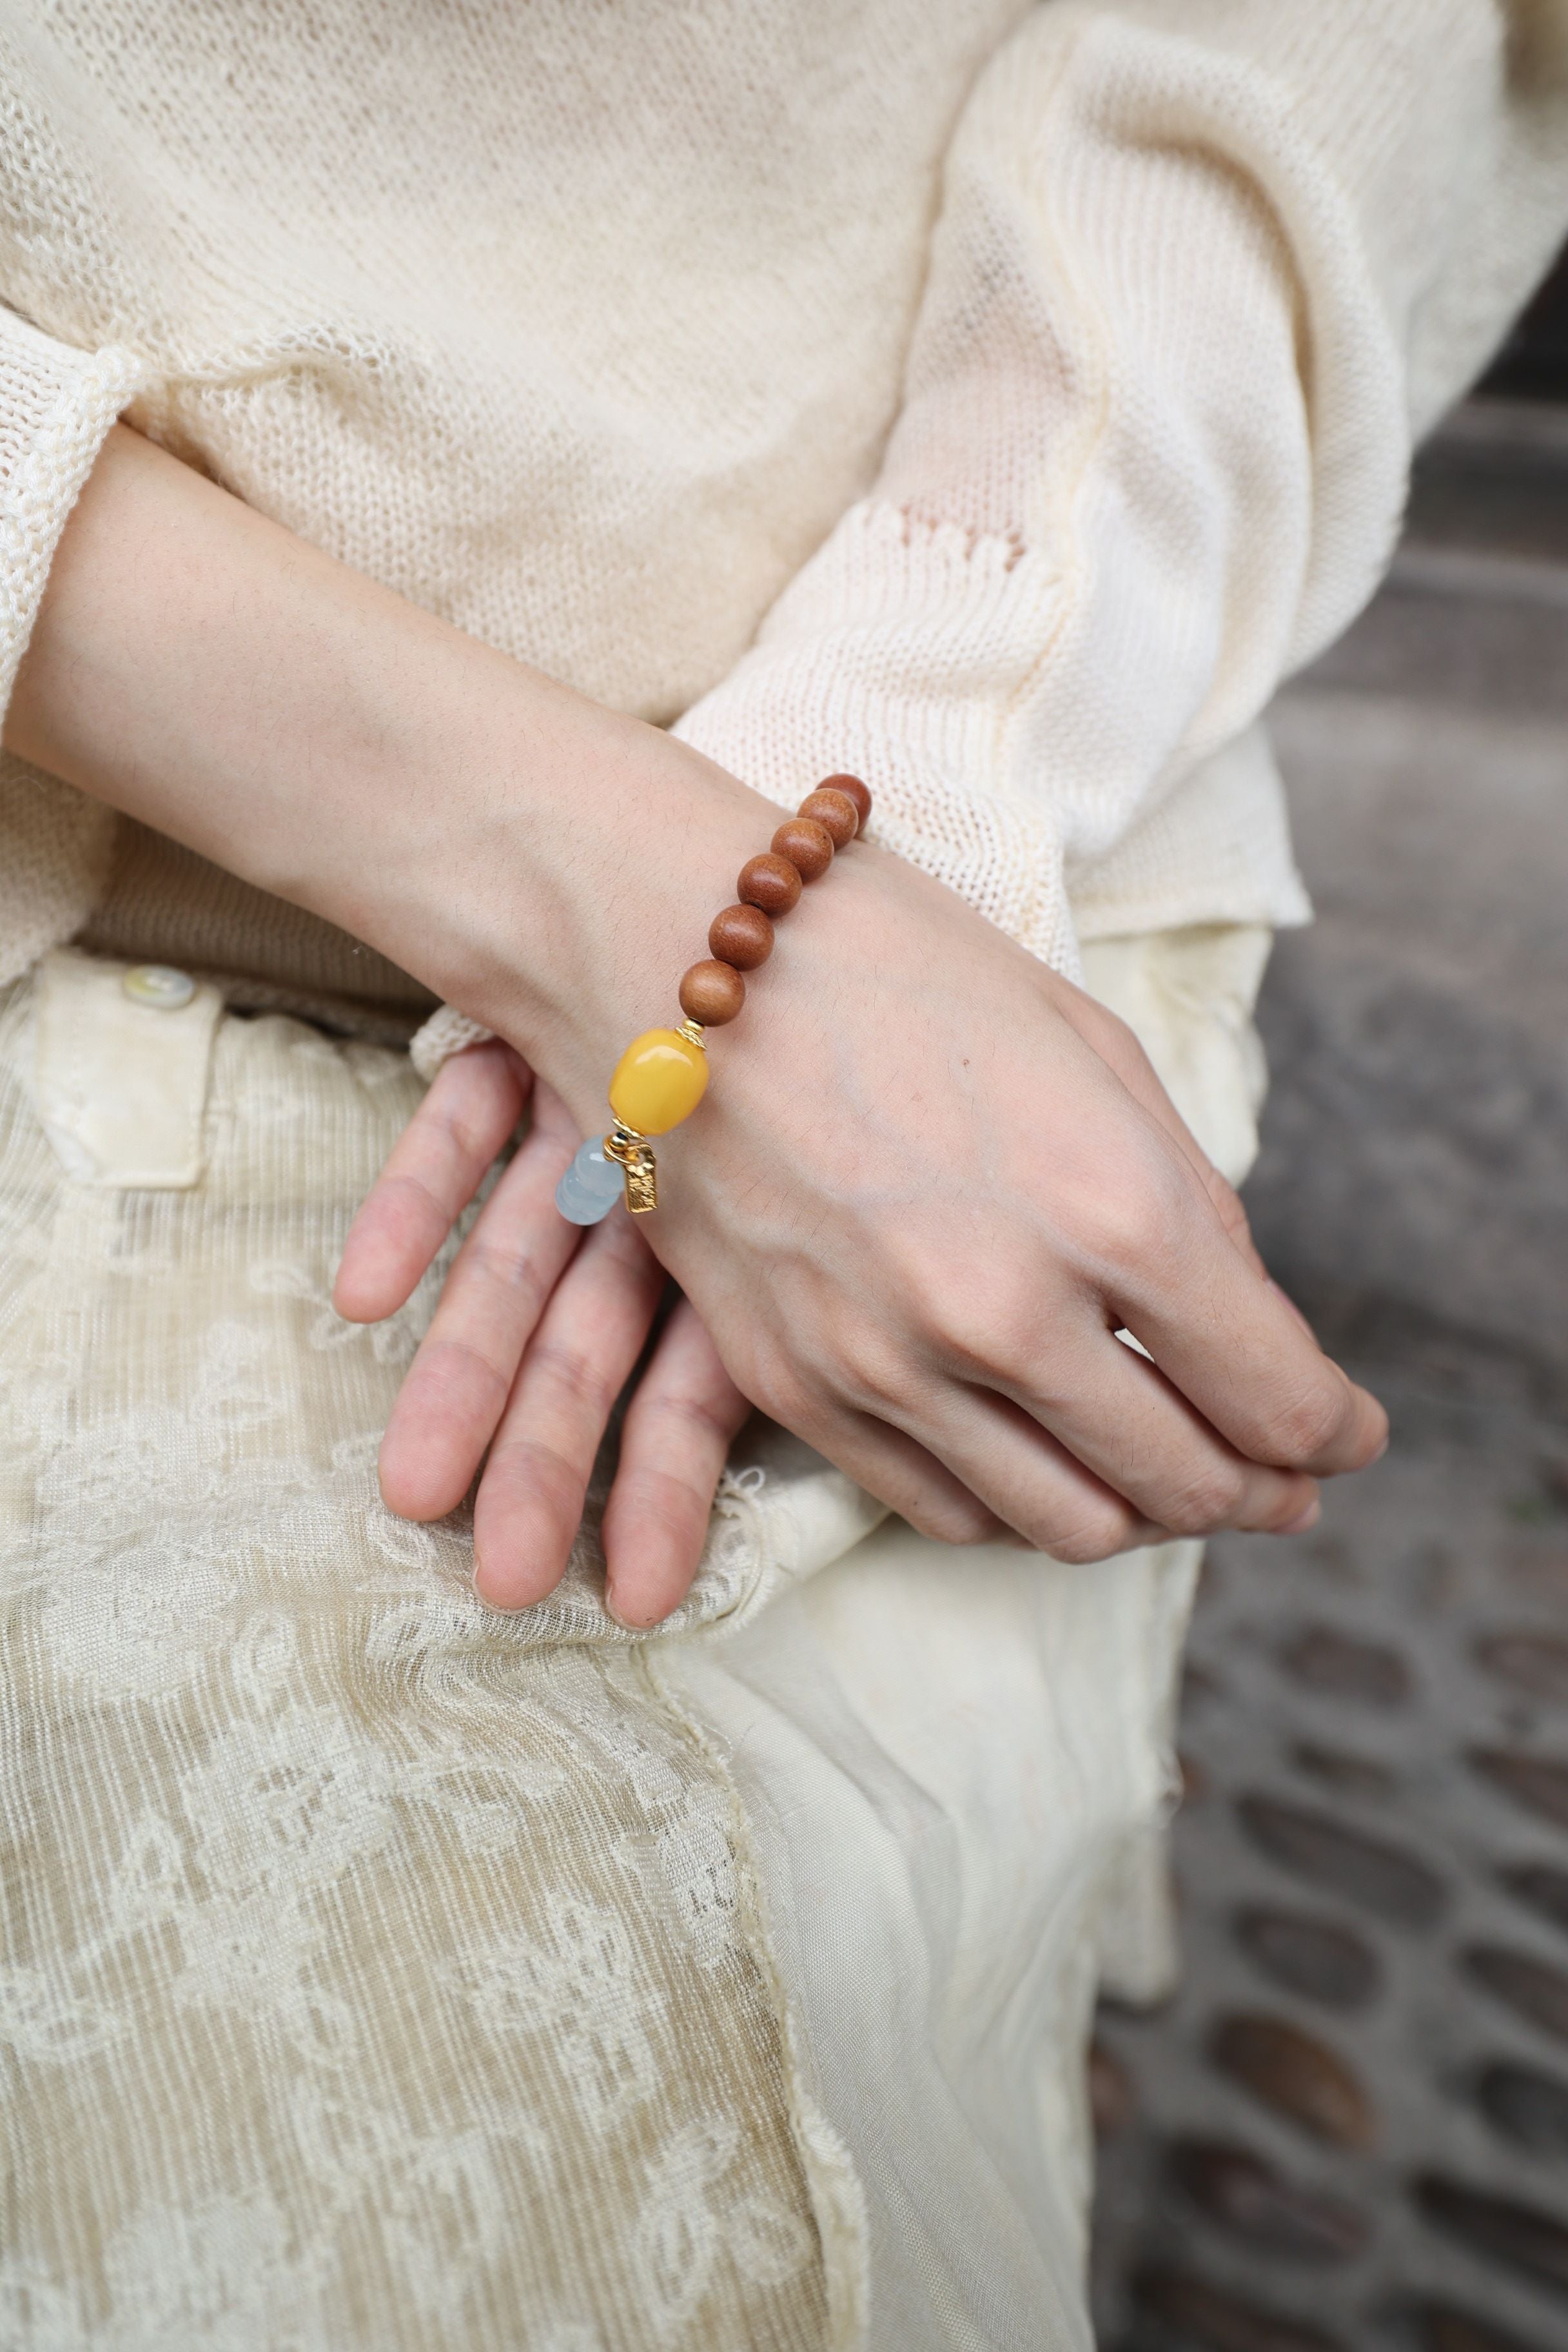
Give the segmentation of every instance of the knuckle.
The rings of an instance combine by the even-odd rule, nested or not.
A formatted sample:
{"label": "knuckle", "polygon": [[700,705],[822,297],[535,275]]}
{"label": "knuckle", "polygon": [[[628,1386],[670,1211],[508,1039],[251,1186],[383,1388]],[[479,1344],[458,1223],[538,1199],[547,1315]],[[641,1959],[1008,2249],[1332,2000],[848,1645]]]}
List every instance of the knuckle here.
{"label": "knuckle", "polygon": [[494,1549],[495,1529],[505,1517],[509,1498],[521,1490],[531,1495],[552,1517],[563,1518],[578,1510],[584,1483],[584,1476],[564,1454],[545,1442],[526,1436],[514,1436],[499,1444],[491,1458],[491,1470],[500,1474],[492,1480],[489,1471],[481,1482],[476,1511],[476,1538],[484,1534],[489,1549]]}
{"label": "knuckle", "polygon": [[954,1546],[973,1546],[986,1541],[996,1532],[997,1523],[993,1514],[972,1496],[921,1496],[910,1503],[902,1514],[920,1533],[938,1542]]}
{"label": "knuckle", "polygon": [[1084,1507],[1073,1517],[1062,1517],[1040,1537],[1041,1548],[1055,1559],[1068,1565],[1089,1565],[1103,1561],[1128,1549],[1133,1525],[1130,1513],[1111,1507]]}
{"label": "knuckle", "polygon": [[1276,1458],[1287,1467],[1305,1467],[1317,1459],[1341,1433],[1344,1419],[1344,1401],[1334,1386],[1323,1381],[1291,1397],[1275,1414],[1268,1433],[1268,1444]]}
{"label": "knuckle", "polygon": [[370,1198],[380,1198],[395,1214],[408,1212],[437,1241],[446,1234],[455,1222],[457,1213],[423,1177],[412,1171],[384,1173]]}
{"label": "knuckle", "polygon": [[1142,1277],[1168,1264],[1178,1252],[1188,1210],[1185,1188],[1174,1168],[1152,1155],[1142,1165],[1134,1180],[1104,1185],[1080,1213],[1082,1235],[1091,1258],[1102,1268]]}
{"label": "knuckle", "polygon": [[911,1383],[907,1350],[895,1343],[890,1333],[884,1339],[869,1330],[859,1333],[852,1343],[837,1350],[829,1373],[830,1385],[836,1392],[859,1411],[879,1419],[893,1419],[909,1404]]}
{"label": "knuckle", "polygon": [[510,1386],[510,1368],[494,1359],[466,1337],[435,1326],[419,1347],[405,1384],[405,1391],[427,1415],[432,1412],[498,1412]]}
{"label": "knuckle", "polygon": [[634,1518],[642,1536],[661,1535],[670,1546],[683,1545],[706,1516],[711,1501],[710,1483],[689,1480],[649,1466],[623,1473],[618,1499],[621,1510]]}
{"label": "knuckle", "polygon": [[453,1158],[465,1165],[483,1164],[490,1155],[483,1120],[466,1107],[449,1107],[436,1122]]}
{"label": "knuckle", "polygon": [[815,1433],[823,1433],[827,1418],[823,1390],[810,1380],[782,1352],[769,1349],[750,1360],[731,1360],[729,1369],[739,1392],[751,1405],[796,1435],[810,1442]]}
{"label": "knuckle", "polygon": [[594,1414],[606,1414],[617,1391],[615,1384],[600,1363],[579,1349],[546,1339],[535,1341],[532,1352],[532,1369],[546,1375],[552,1386],[574,1404]]}
{"label": "knuckle", "polygon": [[1243,1500],[1245,1483],[1242,1472],[1215,1465],[1192,1475],[1157,1514],[1159,1522],[1179,1535],[1198,1535],[1225,1527],[1234,1518]]}
{"label": "knuckle", "polygon": [[947,1283],[936,1287],[927,1285],[921,1293],[920,1320],[922,1336],[930,1348],[951,1364],[971,1370],[988,1371],[1010,1361],[1016,1350],[1016,1327],[1019,1319],[1019,1286],[1015,1281],[1008,1295],[999,1295],[994,1283],[972,1268],[973,1280]]}
{"label": "knuckle", "polygon": [[639,1393],[633,1405],[644,1404],[644,1422],[656,1423],[675,1433],[674,1443],[679,1444],[681,1433],[693,1435],[703,1444],[704,1454],[712,1443],[727,1444],[733,1431],[737,1416],[728,1397],[722,1399],[708,1390],[694,1388],[664,1391],[645,1401]]}
{"label": "knuckle", "polygon": [[462,1250],[464,1277],[479,1280],[484,1287],[516,1291],[535,1309],[542,1305],[546,1289],[546,1276],[527,1251],[501,1246],[485,1233],[481,1224],[468,1237]]}
{"label": "knuckle", "polygon": [[489,1106],[477,1089],[470,1089],[459,1098],[447,1097],[437,1105],[427,1096],[430,1121],[452,1157],[466,1164],[487,1164],[493,1154],[488,1113]]}

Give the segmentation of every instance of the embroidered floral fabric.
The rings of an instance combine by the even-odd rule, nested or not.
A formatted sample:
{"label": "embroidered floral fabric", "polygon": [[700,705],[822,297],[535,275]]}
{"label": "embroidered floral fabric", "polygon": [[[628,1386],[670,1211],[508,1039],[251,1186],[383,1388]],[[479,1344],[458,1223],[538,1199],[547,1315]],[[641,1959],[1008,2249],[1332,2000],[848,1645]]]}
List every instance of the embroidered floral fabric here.
{"label": "embroidered floral fabric", "polygon": [[[11,2352],[337,2352],[341,2349],[718,2352],[818,2352],[826,2322],[818,2236],[792,2130],[774,2000],[752,1951],[729,1788],[593,1598],[592,1530],[553,1608],[514,1622],[479,1610],[461,1524],[424,1531],[390,1517],[376,1495],[374,1451],[422,1307],[368,1332],[340,1324],[326,1296],[347,1216],[418,1095],[405,1058],[274,1020],[223,1022],[216,1043],[206,1180],[194,1192],[118,1192],[64,1182],[29,1101],[29,990],[0,1000],[0,2032],[14,2169],[0,2278],[0,2339]],[[719,1517],[695,1612],[731,1607],[755,1550],[743,1485]]]}
{"label": "embroidered floral fabric", "polygon": [[[8,2352],[1089,2352],[1083,2277],[1089,2164],[1082,2060],[1096,1978],[1134,1999],[1159,1990],[1173,1967],[1159,1825],[1171,1791],[1171,1696],[1197,1547],[1157,1547],[1084,1572],[1013,1549],[929,1545],[781,1431],[763,1432],[726,1473],[700,1577],[666,1637],[634,1640],[602,1611],[596,1493],[559,1592],[510,1621],[478,1606],[462,1517],[421,1530],[385,1514],[374,1484],[376,1438],[430,1298],[370,1332],[339,1323],[327,1293],[347,1219],[417,1096],[406,1060],[275,1017],[211,1021],[205,1116],[173,1029],[206,1001],[125,1027],[121,966],[59,950],[0,1002],[0,2047],[14,2185],[0,2255],[0,2341]],[[1227,1173],[1246,1168],[1261,1070],[1248,1015],[1267,937],[1225,928],[1089,943],[1089,985],[1136,1025],[1176,1100]]]}

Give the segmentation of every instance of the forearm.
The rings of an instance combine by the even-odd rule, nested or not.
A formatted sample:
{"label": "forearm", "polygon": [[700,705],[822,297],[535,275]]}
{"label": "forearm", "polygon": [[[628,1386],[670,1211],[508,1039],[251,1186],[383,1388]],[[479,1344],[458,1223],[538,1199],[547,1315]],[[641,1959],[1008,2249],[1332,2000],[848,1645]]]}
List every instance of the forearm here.
{"label": "forearm", "polygon": [[5,724],[7,748],[250,880],[336,921],[529,1049],[571,1094],[636,1024],[658,1013],[647,987],[696,952],[682,919],[689,895],[692,926],[711,894],[709,868],[748,855],[773,818],[741,785],[641,723],[608,711],[482,645],[292,536],[130,431],[112,433],[67,525]]}

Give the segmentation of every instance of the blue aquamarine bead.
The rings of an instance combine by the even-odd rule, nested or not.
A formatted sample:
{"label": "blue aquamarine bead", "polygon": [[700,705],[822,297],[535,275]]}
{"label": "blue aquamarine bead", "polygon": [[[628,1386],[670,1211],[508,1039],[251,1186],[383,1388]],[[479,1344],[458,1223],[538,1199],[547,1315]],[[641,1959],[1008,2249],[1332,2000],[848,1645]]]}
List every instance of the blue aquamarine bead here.
{"label": "blue aquamarine bead", "polygon": [[592,1138],[583,1143],[556,1188],[555,1202],[559,1213],[570,1223],[584,1226],[599,1223],[624,1195],[624,1174],[619,1165],[605,1156],[602,1138]]}

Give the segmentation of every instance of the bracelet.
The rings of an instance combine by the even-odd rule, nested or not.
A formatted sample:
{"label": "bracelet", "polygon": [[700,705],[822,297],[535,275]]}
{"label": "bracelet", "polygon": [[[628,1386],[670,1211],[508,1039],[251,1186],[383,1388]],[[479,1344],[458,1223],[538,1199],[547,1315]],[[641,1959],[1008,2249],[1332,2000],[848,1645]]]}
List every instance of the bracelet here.
{"label": "bracelet", "polygon": [[710,957],[687,970],[678,993],[684,1019],[677,1029],[655,1028],[637,1037],[621,1056],[609,1087],[612,1130],[583,1143],[556,1189],[555,1204],[563,1217],[579,1226],[597,1223],[623,1196],[631,1214],[645,1214],[658,1207],[657,1166],[649,1138],[667,1132],[690,1115],[703,1097],[709,1076],[703,1028],[729,1023],[741,1012],[745,999],[744,973],[763,964],[773,946],[773,919],[791,910],[805,885],[825,875],[837,851],[857,838],[870,814],[871,793],[857,777],[841,774],[826,779],[774,833],[769,851],[752,857],[742,869],[737,887],[738,903],[721,909],[709,929]]}

